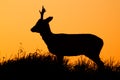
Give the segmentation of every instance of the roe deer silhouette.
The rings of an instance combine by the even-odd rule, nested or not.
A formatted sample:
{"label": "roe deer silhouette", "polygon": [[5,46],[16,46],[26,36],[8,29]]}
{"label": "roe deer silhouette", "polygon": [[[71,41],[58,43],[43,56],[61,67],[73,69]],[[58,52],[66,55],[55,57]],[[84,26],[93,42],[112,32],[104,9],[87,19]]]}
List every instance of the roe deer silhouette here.
{"label": "roe deer silhouette", "polygon": [[45,19],[43,19],[43,16],[46,11],[44,7],[42,7],[42,11],[39,11],[41,15],[41,17],[33,28],[31,28],[31,31],[34,32],[41,33],[39,34],[43,37],[42,38],[46,44],[48,48],[48,49],[52,54],[56,55],[58,62],[62,63],[63,61],[63,57],[66,56],[71,56],[84,55],[91,59],[92,60],[97,64],[98,68],[102,68],[104,67],[104,63],[101,60],[99,56],[101,49],[103,45],[103,40],[95,35],[91,34],[55,34],[51,32],[50,28],[49,23],[53,18],[54,17],[49,17]]}

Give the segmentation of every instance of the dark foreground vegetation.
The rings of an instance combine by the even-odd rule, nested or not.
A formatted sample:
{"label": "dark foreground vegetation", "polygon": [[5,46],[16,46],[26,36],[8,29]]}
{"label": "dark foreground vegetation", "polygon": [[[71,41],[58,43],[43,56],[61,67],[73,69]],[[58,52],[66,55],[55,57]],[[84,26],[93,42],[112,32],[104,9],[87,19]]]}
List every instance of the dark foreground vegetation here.
{"label": "dark foreground vegetation", "polygon": [[103,71],[98,71],[95,65],[94,65],[90,67],[90,62],[88,61],[83,60],[81,63],[77,64],[73,67],[74,66],[70,65],[67,64],[68,60],[64,60],[64,64],[62,65],[58,64],[56,58],[53,56],[49,55],[45,56],[46,55],[39,55],[36,51],[35,53],[31,53],[25,56],[15,58],[15,59],[8,60],[1,63],[0,64],[0,80],[33,80],[120,80],[120,64],[118,63],[113,66],[113,62],[106,61],[105,64],[105,70]]}

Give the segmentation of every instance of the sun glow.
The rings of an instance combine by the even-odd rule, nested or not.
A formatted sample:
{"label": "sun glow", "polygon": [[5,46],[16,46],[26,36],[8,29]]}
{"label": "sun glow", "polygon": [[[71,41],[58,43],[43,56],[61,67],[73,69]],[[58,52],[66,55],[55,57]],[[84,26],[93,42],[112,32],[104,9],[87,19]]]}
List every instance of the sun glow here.
{"label": "sun glow", "polygon": [[36,33],[32,33],[30,30],[35,24],[40,17],[39,12],[40,9],[41,11],[42,5],[44,5],[47,11],[46,12],[44,18],[47,18],[49,16],[53,16],[53,20],[50,23],[50,27],[53,33],[74,33],[72,34],[80,33],[90,33],[95,34],[102,38],[104,41],[104,45],[101,52],[101,57],[106,58],[114,57],[116,59],[120,60],[120,50],[119,52],[120,46],[120,36],[119,38],[120,32],[120,14],[120,1],[118,0],[97,0],[99,1],[93,0],[62,0],[58,1],[54,0],[45,1],[35,0],[36,1],[28,0],[19,0],[21,1],[15,0],[2,0],[0,4],[0,38],[1,36],[0,43],[0,55],[1,57],[5,56],[9,57],[9,56],[14,54],[18,52],[19,47],[19,43],[22,42],[22,45],[26,51],[27,52],[33,52],[38,48],[47,51],[47,48],[45,44],[40,35]]}

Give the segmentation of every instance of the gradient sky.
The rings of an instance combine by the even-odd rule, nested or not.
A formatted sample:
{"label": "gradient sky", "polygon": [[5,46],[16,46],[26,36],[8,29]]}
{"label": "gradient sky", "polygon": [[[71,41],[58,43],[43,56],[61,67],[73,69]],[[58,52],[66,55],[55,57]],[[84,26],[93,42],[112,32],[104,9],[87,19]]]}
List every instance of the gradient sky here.
{"label": "gradient sky", "polygon": [[67,33],[67,34],[71,33],[75,34],[80,33],[89,33],[94,34],[100,37],[104,40],[104,45],[101,52],[101,57],[104,58],[108,58],[113,57],[116,59],[120,60],[120,0],[1,0],[0,3],[0,57],[9,57],[16,54],[20,46],[20,42],[22,45],[27,53],[32,52],[33,52],[38,48],[44,51],[47,51],[47,48],[40,36],[36,33],[32,33],[30,30],[35,24],[40,17],[39,12],[39,10],[41,10],[43,4],[46,9],[47,12],[45,13],[44,18],[46,18],[49,16],[53,16],[53,20],[50,23],[50,27],[53,33]]}

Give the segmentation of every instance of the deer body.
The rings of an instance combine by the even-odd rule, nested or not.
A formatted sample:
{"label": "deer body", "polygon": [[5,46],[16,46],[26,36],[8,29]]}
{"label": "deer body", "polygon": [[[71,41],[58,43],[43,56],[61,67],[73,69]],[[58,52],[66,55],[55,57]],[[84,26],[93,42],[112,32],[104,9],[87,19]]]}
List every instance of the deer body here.
{"label": "deer body", "polygon": [[55,34],[51,32],[50,28],[49,23],[52,19],[54,17],[48,17],[47,19],[43,19],[43,15],[45,11],[44,6],[41,13],[40,11],[41,15],[41,19],[39,19],[35,26],[31,29],[32,32],[36,32],[41,33],[39,34],[43,37],[42,38],[46,44],[48,48],[48,49],[51,53],[56,55],[58,59],[58,61],[62,62],[64,56],[74,56],[81,55],[81,54],[86,56],[94,61],[98,66],[99,67],[103,67],[104,65],[102,61],[101,61],[99,56],[101,49],[103,45],[103,40],[95,35],[91,34]]}
{"label": "deer body", "polygon": [[[88,55],[92,55],[90,56],[96,55],[99,55],[100,50],[103,44],[102,40],[96,36],[91,34],[52,34],[46,37],[42,36],[43,39],[47,45],[50,52],[56,55],[67,56],[73,56],[83,54],[87,56]],[[98,53],[96,54],[95,51],[98,51]]]}

